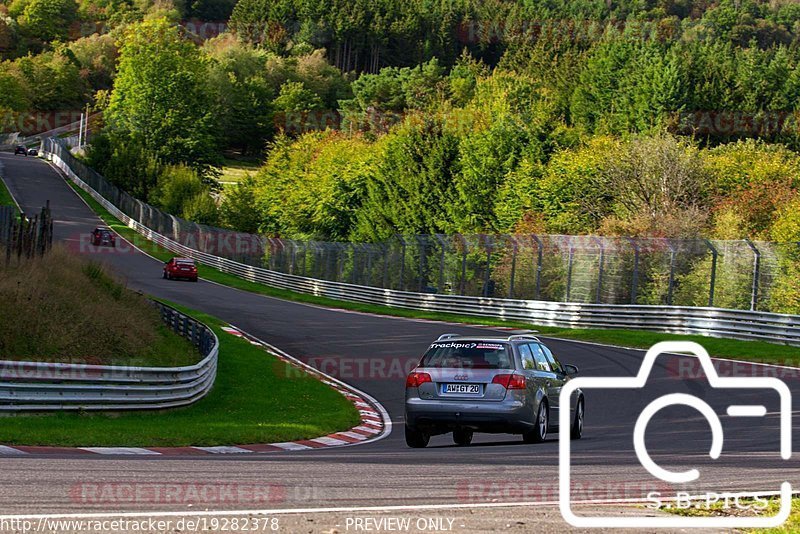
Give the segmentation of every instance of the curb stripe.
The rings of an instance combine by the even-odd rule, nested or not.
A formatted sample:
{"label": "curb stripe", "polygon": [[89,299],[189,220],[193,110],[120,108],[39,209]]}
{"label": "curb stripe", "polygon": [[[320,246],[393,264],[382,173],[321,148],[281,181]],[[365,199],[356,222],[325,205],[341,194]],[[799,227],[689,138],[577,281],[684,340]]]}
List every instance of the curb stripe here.
{"label": "curb stripe", "polygon": [[235,446],[213,446],[209,447],[191,447],[208,453],[217,454],[234,454],[249,453],[253,451],[251,451]]}
{"label": "curb stripe", "polygon": [[0,445],[0,455],[23,455],[28,454],[21,450],[8,446]]}
{"label": "curb stripe", "polygon": [[126,447],[81,447],[80,449],[98,454],[109,455],[158,455],[161,453],[144,448]]}
{"label": "curb stripe", "polygon": [[276,443],[270,444],[276,447],[286,450],[293,451],[303,450],[307,450],[311,449],[311,447],[297,443],[293,442],[285,442],[281,443]]}

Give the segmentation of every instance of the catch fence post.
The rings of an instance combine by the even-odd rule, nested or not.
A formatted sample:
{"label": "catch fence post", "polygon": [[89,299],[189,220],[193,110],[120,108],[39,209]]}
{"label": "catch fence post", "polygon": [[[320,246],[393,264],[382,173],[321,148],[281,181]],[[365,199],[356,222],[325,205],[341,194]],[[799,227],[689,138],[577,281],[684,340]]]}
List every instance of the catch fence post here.
{"label": "catch fence post", "polygon": [[631,237],[626,238],[633,248],[634,252],[634,262],[631,287],[631,304],[636,304],[638,295],[639,269],[640,250],[637,241]]}
{"label": "catch fence post", "polygon": [[751,296],[751,301],[750,310],[755,311],[757,307],[759,287],[760,272],[761,254],[760,250],[748,239],[744,239],[745,243],[750,247],[754,255],[753,264],[753,274]]}
{"label": "catch fence post", "polygon": [[537,245],[537,255],[535,291],[535,295],[534,299],[539,301],[541,290],[541,279],[543,256],[543,242],[537,235],[533,234],[532,237]]}
{"label": "catch fence post", "polygon": [[710,283],[709,294],[708,307],[713,307],[714,303],[715,290],[716,280],[716,276],[718,257],[718,251],[711,242],[709,239],[704,239],[705,243],[708,248],[712,254],[712,263]]}

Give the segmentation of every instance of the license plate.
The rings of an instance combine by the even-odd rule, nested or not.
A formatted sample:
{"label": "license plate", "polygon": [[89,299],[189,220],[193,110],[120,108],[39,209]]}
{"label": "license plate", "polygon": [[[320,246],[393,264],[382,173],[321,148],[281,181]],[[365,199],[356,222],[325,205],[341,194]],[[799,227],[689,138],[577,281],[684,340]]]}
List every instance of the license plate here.
{"label": "license plate", "polygon": [[479,395],[481,391],[480,390],[480,384],[475,384],[450,383],[448,384],[443,384],[442,392],[445,394],[466,394]]}

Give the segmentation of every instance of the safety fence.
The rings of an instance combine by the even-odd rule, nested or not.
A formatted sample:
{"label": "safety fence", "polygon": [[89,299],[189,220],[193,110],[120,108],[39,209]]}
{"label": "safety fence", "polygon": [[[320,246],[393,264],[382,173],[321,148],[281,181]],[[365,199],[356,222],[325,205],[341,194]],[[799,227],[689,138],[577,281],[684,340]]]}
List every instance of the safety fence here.
{"label": "safety fence", "polygon": [[49,207],[43,207],[38,215],[29,218],[17,211],[16,207],[10,206],[0,206],[0,247],[4,252],[6,265],[13,259],[30,258],[43,255],[51,248],[53,236],[53,222]]}
{"label": "safety fence", "polygon": [[[248,280],[290,290],[349,301],[384,305],[394,307],[511,319],[552,326],[639,329],[760,340],[800,345],[799,320],[797,316],[760,312],[782,261],[793,259],[797,246],[735,241],[603,238],[587,236],[431,236],[397,237],[394,243],[366,244],[302,242],[237,233],[184,221],[137,200],[71,156],[62,146],[51,140],[45,147],[54,163],[119,219],[144,236],[171,251]],[[719,302],[738,304],[719,308]]]}
{"label": "safety fence", "polygon": [[0,361],[0,412],[85,411],[114,411],[159,409],[183,406],[196,402],[210,391],[215,381],[219,348],[219,342],[213,331],[203,324],[161,303],[153,303],[160,309],[163,321],[175,332],[191,341],[198,349],[204,359],[192,366],[165,368],[156,367],[110,366],[59,363]]}

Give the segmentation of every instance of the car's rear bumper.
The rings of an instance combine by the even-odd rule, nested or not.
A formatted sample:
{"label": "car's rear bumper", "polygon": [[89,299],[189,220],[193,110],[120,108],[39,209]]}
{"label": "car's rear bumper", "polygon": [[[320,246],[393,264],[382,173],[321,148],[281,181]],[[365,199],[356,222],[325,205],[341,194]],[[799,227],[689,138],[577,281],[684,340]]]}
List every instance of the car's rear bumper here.
{"label": "car's rear bumper", "polygon": [[497,433],[524,433],[534,428],[534,413],[532,407],[517,399],[507,399],[497,402],[465,402],[435,401],[412,398],[406,400],[406,424],[424,430],[433,434],[449,432],[456,428],[468,428],[478,432]]}

